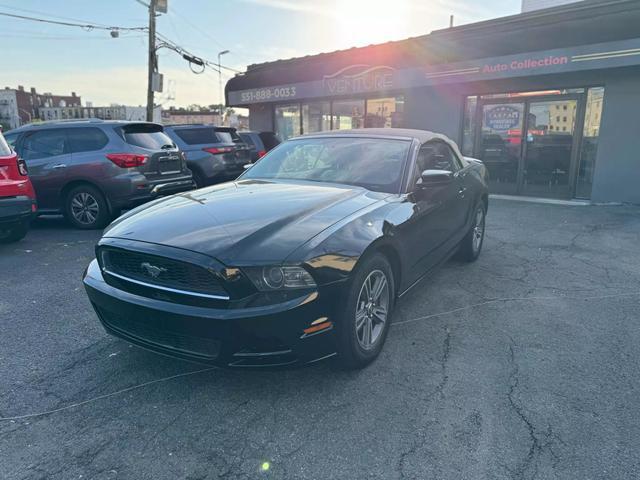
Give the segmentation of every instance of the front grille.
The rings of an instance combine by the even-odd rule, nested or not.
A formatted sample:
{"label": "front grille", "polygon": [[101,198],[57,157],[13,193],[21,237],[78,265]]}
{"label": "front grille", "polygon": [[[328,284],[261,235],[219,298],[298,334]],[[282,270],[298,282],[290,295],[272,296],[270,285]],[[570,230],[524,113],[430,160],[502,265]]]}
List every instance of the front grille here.
{"label": "front grille", "polygon": [[190,355],[195,355],[214,360],[220,353],[220,341],[215,339],[191,336],[166,330],[154,319],[140,318],[127,318],[101,308],[96,308],[102,321],[109,327],[118,333],[132,339],[157,346],[174,350]]}
{"label": "front grille", "polygon": [[105,248],[101,253],[103,266],[107,272],[150,285],[188,292],[198,293],[206,295],[221,296],[226,297],[227,293],[222,286],[219,278],[215,273],[201,266],[164,257],[126,250]]}

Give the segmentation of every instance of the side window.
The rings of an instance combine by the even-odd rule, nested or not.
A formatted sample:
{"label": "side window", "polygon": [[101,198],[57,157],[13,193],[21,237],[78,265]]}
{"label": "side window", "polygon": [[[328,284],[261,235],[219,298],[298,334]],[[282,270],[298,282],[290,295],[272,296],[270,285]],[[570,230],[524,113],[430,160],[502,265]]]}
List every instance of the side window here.
{"label": "side window", "polygon": [[443,149],[444,149],[448,152],[448,156],[450,159],[452,170],[450,171],[457,171],[462,169],[463,165],[457,154],[455,152],[449,145],[445,144],[443,144]]}
{"label": "side window", "polygon": [[421,147],[417,159],[418,176],[425,170],[445,170],[455,172],[461,169],[461,165],[459,160],[449,145],[441,141],[433,141],[427,143]]}
{"label": "side window", "polygon": [[66,139],[66,134],[64,130],[60,129],[47,130],[37,131],[27,135],[22,144],[22,158],[27,161],[30,160],[51,157],[65,153]]}
{"label": "side window", "polygon": [[72,153],[76,153],[101,150],[108,144],[108,138],[104,132],[97,128],[83,128],[78,128],[68,129],[67,134],[70,147],[69,150]]}

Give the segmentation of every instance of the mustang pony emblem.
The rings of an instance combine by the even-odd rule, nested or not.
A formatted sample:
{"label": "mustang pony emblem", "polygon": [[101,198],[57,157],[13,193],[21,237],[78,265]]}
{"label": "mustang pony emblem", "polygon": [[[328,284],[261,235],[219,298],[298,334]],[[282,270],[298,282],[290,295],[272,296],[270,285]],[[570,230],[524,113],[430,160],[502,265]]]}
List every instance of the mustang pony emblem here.
{"label": "mustang pony emblem", "polygon": [[167,271],[167,269],[165,268],[156,266],[151,264],[147,262],[144,262],[140,264],[140,266],[147,274],[153,278],[157,278],[160,274]]}

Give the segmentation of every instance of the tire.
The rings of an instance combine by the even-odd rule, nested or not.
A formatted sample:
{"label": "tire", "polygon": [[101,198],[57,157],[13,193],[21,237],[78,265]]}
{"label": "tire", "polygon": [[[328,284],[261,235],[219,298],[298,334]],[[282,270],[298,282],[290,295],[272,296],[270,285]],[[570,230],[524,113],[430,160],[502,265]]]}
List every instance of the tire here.
{"label": "tire", "polygon": [[28,231],[28,225],[23,223],[10,227],[4,228],[0,228],[0,244],[3,244],[16,242],[24,238]]}
{"label": "tire", "polygon": [[484,202],[480,202],[475,208],[473,218],[473,222],[469,230],[461,242],[460,245],[457,256],[461,260],[467,262],[473,262],[479,257],[483,244],[485,231],[486,209]]}
{"label": "tire", "polygon": [[[392,269],[386,257],[379,252],[369,257],[364,259],[363,263],[358,267],[350,284],[346,300],[346,307],[337,325],[337,349],[339,366],[346,369],[359,369],[365,367],[377,357],[382,349],[389,330],[395,297],[395,287]],[[367,292],[367,287],[375,292],[378,288],[378,282],[383,282],[377,298],[373,298],[373,303]],[[381,309],[386,310],[386,315],[383,318]]]}
{"label": "tire", "polygon": [[70,223],[76,228],[81,229],[99,229],[103,228],[109,223],[111,216],[105,197],[98,189],[90,185],[81,185],[74,188],[68,192],[64,200],[64,208],[65,216]]}
{"label": "tire", "polygon": [[207,186],[208,184],[206,179],[204,175],[199,171],[193,168],[192,173],[193,179],[196,185],[196,188],[199,189]]}

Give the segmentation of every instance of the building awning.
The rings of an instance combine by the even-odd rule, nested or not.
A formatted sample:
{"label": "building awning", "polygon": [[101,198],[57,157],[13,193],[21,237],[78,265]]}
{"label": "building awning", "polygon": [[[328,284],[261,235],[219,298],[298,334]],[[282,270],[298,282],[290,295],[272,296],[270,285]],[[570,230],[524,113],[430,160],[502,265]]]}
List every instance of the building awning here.
{"label": "building awning", "polygon": [[433,32],[428,35],[383,44],[249,66],[246,73],[233,77],[226,86],[227,105],[244,106],[258,103],[295,101],[304,98],[316,98],[376,92],[391,92],[395,90],[444,83],[461,82],[634,65],[640,64],[640,40],[637,27],[640,23],[640,3],[632,0],[588,1]]}

